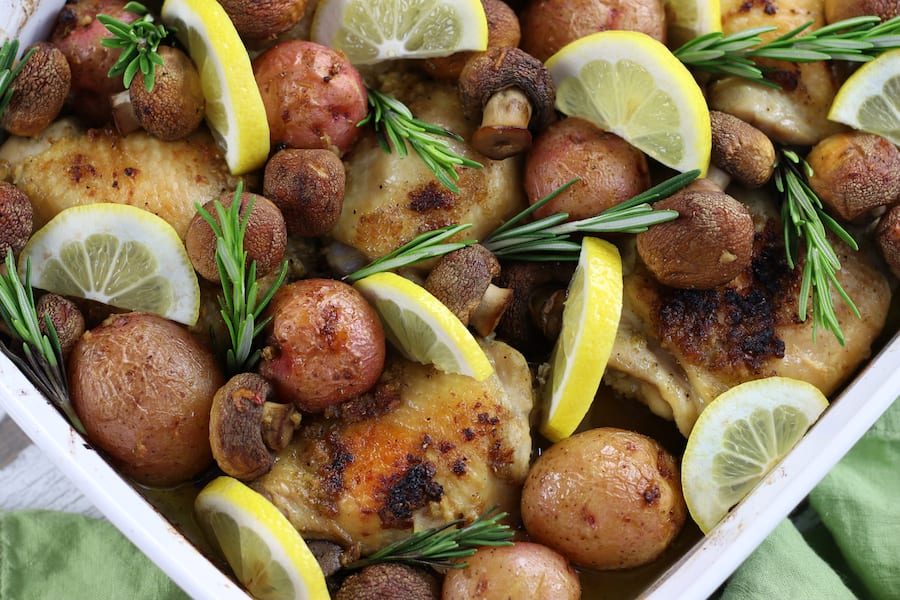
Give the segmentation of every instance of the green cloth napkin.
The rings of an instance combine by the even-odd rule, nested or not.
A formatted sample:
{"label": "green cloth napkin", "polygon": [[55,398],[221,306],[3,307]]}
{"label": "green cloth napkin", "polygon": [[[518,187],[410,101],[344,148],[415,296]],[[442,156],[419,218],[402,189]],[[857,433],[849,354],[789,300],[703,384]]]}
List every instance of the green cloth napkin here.
{"label": "green cloth napkin", "polygon": [[[896,403],[809,495],[808,508],[799,519],[783,521],[728,581],[720,595],[723,600],[789,599],[793,600],[900,599],[900,510],[896,501],[900,494],[900,403]],[[188,597],[108,522],[72,514],[44,511],[0,512],[0,600],[37,600],[56,599],[77,600],[181,600]]]}
{"label": "green cloth napkin", "polygon": [[900,600],[900,432],[900,402],[895,402],[875,425],[811,492],[807,508],[795,522],[787,520],[780,524],[729,580],[721,596],[723,600],[773,599],[810,600],[856,598],[883,600]]}
{"label": "green cloth napkin", "polygon": [[183,600],[189,598],[109,522],[80,515],[51,511],[0,511],[0,600]]}

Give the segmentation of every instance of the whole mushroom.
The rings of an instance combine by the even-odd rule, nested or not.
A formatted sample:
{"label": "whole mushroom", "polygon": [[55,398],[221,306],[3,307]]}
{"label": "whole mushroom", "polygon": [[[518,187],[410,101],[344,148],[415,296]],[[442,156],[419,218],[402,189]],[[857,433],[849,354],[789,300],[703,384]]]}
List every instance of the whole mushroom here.
{"label": "whole mushroom", "polygon": [[137,77],[132,81],[129,91],[131,106],[137,121],[148,133],[162,140],[169,141],[185,138],[199,127],[205,115],[205,102],[198,71],[191,59],[182,51],[170,46],[159,46],[158,53],[164,64],[157,66],[152,90],[148,90],[143,78]]}
{"label": "whole mushroom", "polygon": [[472,136],[471,145],[482,154],[492,159],[499,160],[521,153],[531,147],[533,134],[542,130],[554,120],[555,85],[549,73],[539,60],[515,47],[495,47],[473,57],[465,66],[459,76],[458,86],[463,109],[468,118],[477,119],[481,116],[481,125]]}
{"label": "whole mushroom", "polygon": [[266,163],[263,182],[263,193],[282,211],[289,236],[322,236],[328,234],[338,221],[343,204],[346,176],[343,163],[333,151],[321,149],[287,149],[276,152]]}
{"label": "whole mushroom", "polygon": [[252,41],[272,39],[292,28],[304,15],[309,0],[218,0],[236,28],[241,38]]}
{"label": "whole mushroom", "polygon": [[16,255],[24,247],[31,235],[33,227],[33,208],[30,198],[12,183],[0,180],[0,262],[4,261],[9,251]]}
{"label": "whole mushroom", "polygon": [[33,51],[9,86],[12,91],[8,103],[0,118],[0,126],[12,135],[23,136],[35,136],[51,124],[63,108],[71,86],[71,70],[64,54],[57,48],[48,42],[41,42],[33,45]]}
{"label": "whole mushroom", "polygon": [[712,138],[711,162],[743,186],[751,188],[760,187],[770,180],[773,173],[776,160],[774,145],[766,134],[740,118],[721,111],[711,110],[710,115]]}

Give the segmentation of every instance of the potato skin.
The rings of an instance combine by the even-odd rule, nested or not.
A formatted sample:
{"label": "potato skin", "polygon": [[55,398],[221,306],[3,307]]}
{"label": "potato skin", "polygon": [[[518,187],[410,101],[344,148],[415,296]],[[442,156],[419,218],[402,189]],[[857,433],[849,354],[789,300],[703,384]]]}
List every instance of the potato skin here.
{"label": "potato skin", "polygon": [[368,109],[365,85],[359,72],[342,54],[316,43],[302,40],[289,40],[271,47],[252,61],[253,71],[265,105],[273,145],[283,144],[289,147],[331,149],[343,155],[362,133],[356,124],[366,116]]}
{"label": "potato skin", "polygon": [[523,523],[533,539],[558,551],[577,565],[600,570],[625,569],[649,563],[659,556],[674,539],[684,524],[687,512],[680,485],[680,478],[675,459],[654,440],[631,431],[608,427],[588,430],[554,444],[535,461],[524,484],[521,507]]}
{"label": "potato skin", "polygon": [[386,344],[381,322],[373,307],[352,286],[337,280],[312,278],[293,282],[283,286],[276,292],[266,313],[273,318],[267,329],[267,339],[258,371],[274,385],[277,395],[282,401],[291,402],[302,412],[318,413],[333,405],[355,397],[371,388],[377,381],[384,367]]}
{"label": "potato skin", "polygon": [[83,335],[75,345],[68,362],[70,392],[74,408],[85,427],[89,440],[108,453],[123,473],[140,483],[152,486],[172,486],[190,479],[209,465],[212,460],[209,438],[209,416],[213,395],[225,381],[213,353],[185,328],[164,318],[144,313],[128,313],[113,316]]}
{"label": "potato skin", "polygon": [[581,596],[581,584],[577,573],[562,555],[546,546],[531,542],[516,542],[513,546],[482,547],[472,556],[466,559],[467,567],[460,569],[452,569],[447,572],[442,589],[442,600],[467,600],[474,597],[483,600],[507,600],[511,598],[527,598],[531,600],[578,600]]}

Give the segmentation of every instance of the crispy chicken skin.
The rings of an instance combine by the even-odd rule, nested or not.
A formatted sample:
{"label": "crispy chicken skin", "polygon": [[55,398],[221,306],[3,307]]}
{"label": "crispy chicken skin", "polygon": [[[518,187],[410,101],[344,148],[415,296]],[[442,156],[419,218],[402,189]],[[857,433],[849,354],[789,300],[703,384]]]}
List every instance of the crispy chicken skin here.
{"label": "crispy chicken skin", "polygon": [[77,205],[101,202],[127,204],[141,207],[165,219],[183,238],[190,220],[196,212],[195,203],[202,204],[223,192],[235,189],[238,179],[230,175],[221,152],[205,129],[185,141],[165,142],[140,131],[123,137],[111,129],[84,129],[71,120],[61,120],[35,138],[10,138],[0,149],[0,178],[7,178],[29,196],[34,208],[34,226],[38,229],[63,209]]}
{"label": "crispy chicken skin", "polygon": [[[732,114],[752,124],[769,135],[773,141],[795,145],[812,145],[831,134],[843,130],[843,125],[827,120],[827,114],[842,80],[829,62],[793,63],[771,60],[760,60],[760,65],[774,70],[766,74],[767,78],[780,85],[782,89],[777,89],[736,77],[727,77],[711,84],[708,91],[708,101],[711,108]],[[777,30],[760,36],[765,42],[813,20],[810,30],[822,27],[824,23],[824,0],[721,0],[722,29],[726,35],[754,27],[777,26]]]}
{"label": "crispy chicken skin", "polygon": [[658,284],[635,257],[633,251],[623,252],[627,273],[624,280],[624,305],[620,325],[604,381],[623,394],[643,400],[656,414],[675,421],[681,433],[687,436],[702,409],[720,393],[741,382],[773,375],[792,377],[808,381],[829,395],[836,391],[870,354],[872,345],[885,324],[891,294],[887,280],[876,264],[872,254],[862,250],[856,253],[837,240],[831,240],[843,267],[836,275],[864,318],[857,318],[836,292],[832,293],[836,313],[847,342],[842,346],[830,331],[820,328],[813,339],[812,316],[802,323],[797,317],[800,270],[787,269],[780,218],[770,200],[755,192],[741,196],[753,213],[757,230],[752,267],[730,283],[710,290],[678,290]]}
{"label": "crispy chicken skin", "polygon": [[[403,159],[395,150],[388,154],[381,148],[369,127],[345,158],[347,178],[342,214],[332,234],[335,239],[360,251],[370,259],[381,257],[420,234],[440,227],[461,223],[473,224],[460,237],[481,239],[528,204],[522,186],[522,162],[518,157],[495,162],[482,156],[464,143],[448,139],[453,151],[482,164],[482,168],[457,167],[459,194],[453,193],[441,184],[423,162],[413,155]],[[465,120],[455,86],[426,80],[410,72],[390,72],[377,84],[380,90],[394,95],[408,106],[416,118],[436,124],[469,140],[477,124]]]}
{"label": "crispy chicken skin", "polygon": [[531,448],[529,418],[533,403],[531,375],[523,356],[504,342],[484,342],[485,350],[495,366],[495,374],[480,383],[466,376],[452,375],[394,356],[374,390],[339,407],[336,412],[306,419],[291,445],[279,454],[271,472],[254,481],[252,486],[274,502],[306,539],[328,539],[343,546],[351,555],[368,554],[412,532],[438,526],[456,518],[473,519],[495,504],[514,515],[518,513],[518,494],[528,470]]}

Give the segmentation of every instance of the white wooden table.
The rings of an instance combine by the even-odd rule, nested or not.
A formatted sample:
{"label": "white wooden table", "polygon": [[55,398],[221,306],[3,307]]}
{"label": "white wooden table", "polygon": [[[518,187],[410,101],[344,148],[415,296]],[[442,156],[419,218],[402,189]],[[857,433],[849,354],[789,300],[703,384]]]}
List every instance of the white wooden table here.
{"label": "white wooden table", "polygon": [[63,474],[28,438],[6,414],[0,405],[0,509],[7,510],[38,508],[80,513],[101,518],[101,513],[75,488]]}

